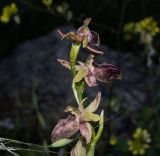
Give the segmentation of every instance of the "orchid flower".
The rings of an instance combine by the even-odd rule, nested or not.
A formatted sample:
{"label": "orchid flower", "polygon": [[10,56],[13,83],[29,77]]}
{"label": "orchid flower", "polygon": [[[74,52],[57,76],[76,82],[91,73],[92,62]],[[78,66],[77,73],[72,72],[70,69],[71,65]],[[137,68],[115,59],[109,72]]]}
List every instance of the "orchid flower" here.
{"label": "orchid flower", "polygon": [[82,44],[82,47],[85,48],[86,48],[91,52],[95,54],[103,54],[103,52],[95,49],[95,47],[99,46],[100,42],[99,34],[96,32],[89,29],[88,26],[91,20],[91,18],[88,18],[84,20],[83,24],[76,32],[74,31],[68,32],[70,33],[65,34],[60,30],[58,28],[58,32],[62,38],[63,40],[64,38],[68,39],[77,44]]}
{"label": "orchid flower", "polygon": [[[89,87],[97,86],[97,80],[103,82],[107,82],[116,79],[122,79],[122,74],[118,67],[114,66],[116,65],[109,64],[105,62],[101,63],[103,64],[98,64],[94,63],[93,57],[94,59],[94,55],[89,55],[89,56],[86,62],[85,63],[79,62],[78,61],[79,65],[76,65],[76,68],[77,74],[74,79],[74,83],[75,81],[76,83],[80,81],[84,78],[84,79],[86,83]],[[59,59],[58,58],[58,62],[59,62],[65,67],[69,69],[71,69],[70,64],[71,63],[65,60]]]}
{"label": "orchid flower", "polygon": [[92,130],[90,122],[95,122],[99,121],[100,117],[98,114],[94,114],[94,113],[98,108],[100,103],[101,97],[101,93],[99,92],[94,100],[85,108],[84,108],[83,104],[86,99],[86,98],[83,100],[82,101],[78,108],[75,108],[71,106],[67,106],[67,107],[65,110],[65,112],[69,112],[70,113],[68,117],[65,119],[61,119],[55,127],[52,132],[52,137],[51,135],[52,141],[53,142],[54,142],[60,139],[66,138],[70,138],[73,135],[79,130],[81,135],[85,140],[86,144],[88,144],[91,142],[91,138]]}

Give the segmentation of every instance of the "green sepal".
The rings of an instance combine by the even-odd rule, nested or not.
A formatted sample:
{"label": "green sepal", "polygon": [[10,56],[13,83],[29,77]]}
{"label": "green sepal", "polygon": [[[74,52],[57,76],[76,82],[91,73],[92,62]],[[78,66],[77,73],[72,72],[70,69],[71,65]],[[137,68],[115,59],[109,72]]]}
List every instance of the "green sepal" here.
{"label": "green sepal", "polygon": [[88,73],[87,69],[86,69],[82,67],[82,68],[79,69],[77,74],[76,75],[74,79],[74,83],[75,81],[76,83],[81,81],[85,76],[86,78],[86,76]]}
{"label": "green sepal", "polygon": [[98,114],[95,114],[91,112],[85,112],[83,116],[83,120],[86,121],[91,121],[96,122],[100,120],[100,118]]}
{"label": "green sepal", "polygon": [[54,144],[49,145],[49,147],[54,148],[56,148],[64,146],[68,144],[69,144],[74,141],[74,139],[70,139],[64,138],[65,139],[61,139],[53,143]]}

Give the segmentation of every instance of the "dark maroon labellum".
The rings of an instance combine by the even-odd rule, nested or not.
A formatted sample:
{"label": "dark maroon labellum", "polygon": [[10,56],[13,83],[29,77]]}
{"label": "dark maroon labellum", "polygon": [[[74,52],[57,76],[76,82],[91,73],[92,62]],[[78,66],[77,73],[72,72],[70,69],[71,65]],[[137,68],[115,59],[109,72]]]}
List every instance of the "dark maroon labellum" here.
{"label": "dark maroon labellum", "polygon": [[114,65],[105,63],[101,64],[95,64],[94,62],[93,66],[94,66],[93,74],[96,78],[96,79],[100,81],[105,82],[116,79],[122,79],[122,74],[118,67],[117,67]]}

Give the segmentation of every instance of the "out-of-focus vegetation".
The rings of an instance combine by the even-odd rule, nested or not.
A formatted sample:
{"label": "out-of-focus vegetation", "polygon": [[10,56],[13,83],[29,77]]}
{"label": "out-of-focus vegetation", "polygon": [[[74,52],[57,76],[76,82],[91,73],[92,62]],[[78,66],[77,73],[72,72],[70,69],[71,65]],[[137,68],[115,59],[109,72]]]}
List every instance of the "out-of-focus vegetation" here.
{"label": "out-of-focus vegetation", "polygon": [[10,5],[7,5],[3,8],[1,18],[0,19],[2,23],[9,23],[11,19],[11,17],[17,13],[18,11],[18,9],[15,3],[11,3]]}
{"label": "out-of-focus vegetation", "polygon": [[[99,1],[95,0],[66,1],[48,0],[0,0],[0,56],[1,62],[11,56],[18,45],[28,40],[34,39],[46,34],[60,26],[64,26],[71,25],[76,27],[82,22],[85,17],[92,17],[94,20],[90,27],[99,32],[103,44],[108,46],[116,50],[118,55],[117,64],[123,64],[121,55],[131,54],[134,60],[135,66],[140,64],[138,63],[143,61],[143,66],[137,67],[149,74],[145,76],[149,81],[148,85],[144,88],[146,103],[139,102],[140,107],[138,109],[132,110],[129,105],[121,111],[122,107],[119,103],[123,103],[123,97],[119,96],[114,96],[112,92],[114,88],[114,84],[109,86],[109,96],[104,103],[106,115],[106,123],[102,138],[97,148],[97,155],[116,156],[142,155],[149,156],[156,156],[160,151],[160,89],[159,85],[156,81],[160,75],[160,12],[160,0],[103,0]],[[0,137],[4,137],[16,139],[27,142],[30,142],[40,144],[44,146],[44,150],[49,150],[45,148],[50,141],[50,134],[52,119],[49,121],[44,119],[46,114],[42,114],[39,108],[37,95],[35,85],[32,90],[33,97],[25,97],[17,100],[17,106],[22,105],[27,108],[29,116],[21,116],[21,111],[19,111],[11,117],[13,121],[12,123],[9,118],[0,120]],[[51,155],[46,152],[39,153],[34,151],[27,151],[21,150],[17,153],[24,156],[28,156]],[[67,151],[70,147],[67,147],[59,151],[68,155]],[[9,116],[10,112],[7,109],[1,113]],[[138,101],[140,97],[137,95],[133,95],[135,100]],[[3,151],[0,151],[4,156],[10,154]],[[116,117],[112,118],[117,112],[121,112]],[[129,92],[133,92],[132,87]],[[22,124],[22,119],[26,122]],[[57,155],[56,153],[52,154],[53,155]],[[57,148],[55,151],[58,152]],[[3,105],[0,100],[1,105]]]}

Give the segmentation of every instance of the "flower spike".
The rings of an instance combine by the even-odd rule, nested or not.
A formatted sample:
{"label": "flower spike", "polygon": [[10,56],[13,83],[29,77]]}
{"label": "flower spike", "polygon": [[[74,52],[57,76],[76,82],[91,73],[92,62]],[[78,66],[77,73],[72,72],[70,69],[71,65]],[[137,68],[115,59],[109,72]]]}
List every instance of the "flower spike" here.
{"label": "flower spike", "polygon": [[[122,79],[122,74],[119,68],[114,65],[105,62],[100,64],[94,63],[94,58],[97,54],[101,55],[105,53],[97,49],[100,43],[99,35],[97,32],[90,30],[88,26],[91,22],[91,18],[88,18],[83,21],[83,25],[79,27],[77,31],[71,31],[67,33],[62,33],[64,32],[58,29],[57,31],[61,37],[61,39],[67,39],[72,41],[72,46],[70,52],[70,61],[63,60],[61,59],[57,59],[58,62],[67,69],[71,70],[73,78],[72,85],[73,92],[77,103],[78,103],[78,107],[69,106],[68,105],[64,111],[69,114],[65,119],[61,119],[57,124],[53,130],[51,137],[54,147],[61,145],[65,145],[69,142],[73,140],[72,136],[78,132],[80,133],[77,144],[73,147],[71,151],[70,156],[94,156],[95,148],[97,142],[101,136],[104,125],[104,114],[102,109],[101,115],[95,113],[100,105],[101,97],[101,93],[100,91],[92,102],[86,106],[87,97],[83,97],[85,82],[89,87],[98,86],[97,81],[106,82],[117,79]],[[81,46],[88,49],[89,55],[85,62],[77,61],[77,59]],[[99,127],[97,131],[92,125],[91,122],[99,122]]]}

